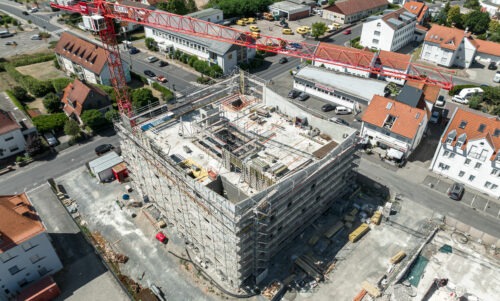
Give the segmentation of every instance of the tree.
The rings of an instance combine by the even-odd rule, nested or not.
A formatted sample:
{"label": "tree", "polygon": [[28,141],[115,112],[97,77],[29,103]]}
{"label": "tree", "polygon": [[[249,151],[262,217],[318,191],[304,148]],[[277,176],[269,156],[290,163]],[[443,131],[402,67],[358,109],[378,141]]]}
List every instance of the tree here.
{"label": "tree", "polygon": [[485,33],[489,26],[490,20],[490,18],[488,12],[472,11],[464,16],[464,26],[468,28],[470,31],[476,34],[480,34]]}
{"label": "tree", "polygon": [[496,42],[500,42],[500,22],[499,22],[495,20],[491,20],[488,27],[489,34],[487,38],[491,41]]}
{"label": "tree", "polygon": [[275,2],[272,0],[210,0],[209,5],[207,6],[217,7],[223,11],[225,17],[250,16],[255,15],[256,12],[268,11],[268,6]]}
{"label": "tree", "polygon": [[63,129],[65,123],[68,118],[65,114],[66,113],[57,113],[53,114],[45,115],[40,115],[32,118],[33,124],[37,127],[38,131],[44,133],[42,132],[58,131],[62,129]]}
{"label": "tree", "polygon": [[470,98],[468,103],[469,107],[473,109],[478,110],[481,108],[482,98],[481,96],[474,96]]}
{"label": "tree", "polygon": [[218,65],[211,65],[209,69],[209,73],[208,75],[213,78],[215,78],[219,77],[223,75],[223,71],[221,67]]}
{"label": "tree", "polygon": [[25,146],[25,151],[31,156],[41,153],[43,149],[43,145],[40,138],[37,134],[33,135],[28,135]]}
{"label": "tree", "polygon": [[59,98],[56,94],[52,93],[48,93],[50,94],[47,94],[43,101],[43,104],[46,109],[48,113],[53,113],[60,112],[61,110],[61,102]]}
{"label": "tree", "polygon": [[480,6],[479,0],[466,0],[463,6],[467,8],[473,9],[477,9],[481,7]]}
{"label": "tree", "polygon": [[131,95],[132,105],[136,108],[141,108],[149,104],[155,105],[159,102],[158,98],[154,97],[151,90],[146,88],[139,88],[141,89],[136,89],[132,91]]}
{"label": "tree", "polygon": [[169,0],[171,1],[159,3],[157,6],[158,9],[181,15],[185,15],[185,14],[189,13],[185,0]]}
{"label": "tree", "polygon": [[84,124],[88,126],[93,130],[99,129],[106,125],[108,123],[101,112],[100,111],[95,109],[90,109],[92,110],[87,110],[82,113],[80,117]]}
{"label": "tree", "polygon": [[315,22],[317,23],[313,23],[311,29],[311,35],[317,39],[321,36],[326,32],[328,28],[326,24],[322,22]]}
{"label": "tree", "polygon": [[329,0],[328,3],[330,5],[334,5],[336,1],[337,0]]}
{"label": "tree", "polygon": [[12,92],[15,98],[22,102],[25,102],[31,100],[30,97],[27,92],[24,88],[19,86],[15,86],[12,90]]}
{"label": "tree", "polygon": [[187,9],[190,13],[193,12],[197,11],[197,7],[195,1],[193,0],[187,0],[186,3],[186,7]]}
{"label": "tree", "polygon": [[443,10],[447,15],[448,13],[451,8],[451,5],[449,0],[445,5],[444,9]]}
{"label": "tree", "polygon": [[460,8],[458,5],[456,6],[451,7],[447,14],[447,24],[449,25],[453,25],[457,27],[461,27],[463,22],[462,21],[462,15],[460,12]]}
{"label": "tree", "polygon": [[65,124],[64,127],[64,133],[67,135],[74,137],[78,137],[80,134],[80,128],[78,124],[75,120],[71,119],[68,119]]}
{"label": "tree", "polygon": [[145,41],[145,46],[149,49],[147,50],[153,51],[157,51],[159,50],[156,42],[153,38],[146,38]]}
{"label": "tree", "polygon": [[119,118],[119,112],[116,110],[113,109],[108,111],[105,114],[105,119],[111,123]]}
{"label": "tree", "polygon": [[57,78],[52,80],[52,84],[55,91],[56,92],[60,92],[64,90],[73,80],[69,78]]}

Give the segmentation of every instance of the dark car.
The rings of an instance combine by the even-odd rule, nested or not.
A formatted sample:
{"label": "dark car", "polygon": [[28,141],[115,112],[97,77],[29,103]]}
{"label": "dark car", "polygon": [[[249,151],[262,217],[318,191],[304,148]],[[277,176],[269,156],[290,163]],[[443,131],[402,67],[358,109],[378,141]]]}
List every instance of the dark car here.
{"label": "dark car", "polygon": [[280,64],[284,64],[288,62],[288,59],[285,57],[281,57],[283,58],[280,58],[279,62]]}
{"label": "dark car", "polygon": [[497,63],[495,62],[490,62],[489,66],[488,64],[488,69],[491,70],[497,70]]}
{"label": "dark car", "polygon": [[290,43],[290,47],[291,46],[297,49],[302,49],[302,45],[298,43]]}
{"label": "dark car", "polygon": [[148,76],[149,77],[154,77],[156,76],[155,73],[150,70],[144,70],[144,74]]}
{"label": "dark car", "polygon": [[30,14],[26,11],[23,11],[22,14],[27,16],[28,15]]}
{"label": "dark car", "polygon": [[451,199],[459,201],[462,197],[464,193],[464,185],[456,182],[454,182],[447,192],[448,195]]}
{"label": "dark car", "polygon": [[330,121],[335,123],[344,125],[349,126],[349,123],[346,121],[340,118],[336,117],[332,117],[328,119]]}
{"label": "dark car", "polygon": [[114,146],[110,144],[104,144],[97,146],[95,149],[95,153],[98,155],[100,155],[110,151],[110,150],[114,149]]}
{"label": "dark car", "polygon": [[336,106],[331,104],[326,104],[322,106],[321,109],[324,112],[328,112],[334,110],[335,110]]}
{"label": "dark car", "polygon": [[298,100],[300,101],[304,101],[308,99],[309,97],[309,95],[304,92],[301,92],[299,96],[298,95]]}
{"label": "dark car", "polygon": [[159,66],[161,67],[168,66],[168,63],[162,60],[159,61]]}
{"label": "dark car", "polygon": [[300,92],[296,90],[292,90],[288,93],[288,97],[292,99],[295,99],[298,95],[299,97]]}
{"label": "dark car", "polygon": [[140,52],[139,49],[138,49],[135,47],[131,47],[129,50],[129,54],[136,54]]}

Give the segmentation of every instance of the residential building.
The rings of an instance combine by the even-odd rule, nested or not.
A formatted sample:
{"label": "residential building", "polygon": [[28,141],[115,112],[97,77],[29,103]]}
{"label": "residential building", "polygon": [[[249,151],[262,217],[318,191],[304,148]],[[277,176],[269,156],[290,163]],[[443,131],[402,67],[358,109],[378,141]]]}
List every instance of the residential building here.
{"label": "residential building", "polygon": [[[236,75],[205,99],[212,99],[199,109],[183,113],[168,113],[147,121],[131,130],[121,124],[117,126],[123,156],[128,165],[138,193],[149,198],[150,202],[157,207],[169,222],[169,230],[182,236],[190,256],[203,265],[206,272],[221,285],[235,292],[244,283],[259,283],[271,273],[272,260],[315,220],[328,209],[341,213],[346,211],[349,203],[344,196],[353,192],[357,130],[330,122],[303,111],[252,77]],[[227,92],[238,91],[242,81],[253,95]]]}
{"label": "residential building", "polygon": [[194,18],[199,19],[205,21],[215,23],[221,23],[224,19],[222,10],[214,8],[209,8],[202,10],[185,15],[192,18]]}
{"label": "residential building", "polygon": [[7,300],[13,298],[29,285],[48,275],[52,275],[62,268],[62,264],[51,244],[49,236],[45,227],[25,193],[15,195],[6,195],[0,196],[0,285],[1,283],[0,296],[0,300]]}
{"label": "residential building", "polygon": [[434,155],[430,168],[434,172],[471,187],[496,198],[500,198],[500,117],[488,115],[479,112],[466,110],[467,109],[457,108],[452,115],[450,120],[440,140]]}
{"label": "residential building", "polygon": [[383,73],[377,75],[378,78],[386,81],[395,83],[399,85],[404,85],[406,81],[404,78],[397,77],[397,76],[409,74],[411,66],[410,62],[411,60],[411,55],[393,52],[382,50],[380,50],[377,54],[374,66],[380,69]]}
{"label": "residential building", "polygon": [[[88,83],[107,85],[111,85],[111,75],[108,63],[106,50],[102,47],[70,33],[64,32],[57,43],[55,49],[56,56],[61,69],[69,75],[76,75],[77,78]],[[122,64],[125,74],[125,78],[127,82],[131,80],[129,66],[126,62],[122,60]]]}
{"label": "residential building", "polygon": [[311,6],[304,3],[301,3],[297,1],[294,2],[290,1],[279,1],[281,2],[276,2],[272,4],[268,7],[271,14],[275,16],[281,16],[285,18],[290,21],[301,19],[310,16],[311,12]]}
{"label": "residential building", "polygon": [[411,0],[413,1],[406,1],[403,6],[407,11],[411,13],[417,17],[417,23],[418,25],[422,25],[426,24],[426,23],[430,17],[429,8],[424,2],[422,2]]}
{"label": "residential building", "polygon": [[362,116],[361,136],[367,137],[372,145],[382,145],[386,147],[391,148],[401,153],[407,158],[416,148],[420,142],[425,131],[429,117],[426,109],[420,107],[414,106],[378,95],[374,95],[373,98]]}
{"label": "residential building", "polygon": [[435,103],[439,96],[441,89],[439,86],[435,85],[431,85],[425,84],[421,82],[412,80],[406,80],[406,85],[423,91],[423,95],[426,107],[428,111],[428,112],[432,112],[434,108]]}
{"label": "residential building", "polygon": [[26,142],[36,136],[37,130],[32,123],[30,118],[28,118],[24,112],[20,110],[12,103],[8,97],[4,97],[2,101],[0,98],[0,159],[5,158],[24,152],[26,147]]}
{"label": "residential building", "polygon": [[371,49],[391,51],[396,51],[405,46],[414,40],[414,34],[417,21],[416,16],[405,9],[402,8],[395,11],[390,12],[382,16],[375,17],[363,23],[362,31],[360,40],[360,44]]}
{"label": "residential building", "polygon": [[81,114],[86,110],[95,109],[101,111],[103,114],[112,108],[110,100],[105,92],[98,88],[84,83],[77,79],[76,79],[71,83],[69,83],[67,87],[63,90],[63,94],[61,100],[63,106],[63,110],[68,117],[73,119],[82,125]]}
{"label": "residential building", "polygon": [[477,39],[471,41],[476,48],[475,59],[476,60],[482,61],[486,63],[493,62],[500,63],[500,43],[499,43]]}
{"label": "residential building", "polygon": [[482,11],[484,11],[488,12],[491,17],[495,17],[498,19],[499,16],[500,18],[500,0],[480,0],[480,4],[482,8]]}
{"label": "residential building", "polygon": [[[385,88],[387,83],[373,79],[354,77],[333,72],[325,69],[308,66],[300,69],[294,76],[293,88],[337,105],[344,106],[358,112],[360,111],[360,105],[367,105],[371,100],[373,95],[384,95]],[[363,86],[363,89],[358,88]]]}
{"label": "residential building", "polygon": [[338,1],[334,4],[325,8],[323,12],[322,18],[341,24],[350,24],[374,14],[381,12],[389,6],[387,0],[347,0],[345,1]]}

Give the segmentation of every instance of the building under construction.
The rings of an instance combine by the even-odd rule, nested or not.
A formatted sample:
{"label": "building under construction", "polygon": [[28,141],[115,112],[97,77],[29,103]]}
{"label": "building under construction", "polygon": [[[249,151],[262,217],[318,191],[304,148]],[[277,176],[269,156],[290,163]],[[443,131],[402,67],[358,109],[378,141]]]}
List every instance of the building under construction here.
{"label": "building under construction", "polygon": [[157,206],[168,221],[171,230],[184,238],[192,258],[207,269],[214,279],[229,287],[238,288],[247,278],[258,283],[265,279],[272,257],[330,207],[343,207],[343,197],[352,193],[354,179],[356,131],[306,113],[254,79],[236,75],[217,86],[206,88],[214,92],[197,99],[191,99],[190,104],[149,119],[144,118],[145,113],[135,119],[136,125],[131,129],[123,124],[117,124],[124,159],[128,164],[135,188]]}

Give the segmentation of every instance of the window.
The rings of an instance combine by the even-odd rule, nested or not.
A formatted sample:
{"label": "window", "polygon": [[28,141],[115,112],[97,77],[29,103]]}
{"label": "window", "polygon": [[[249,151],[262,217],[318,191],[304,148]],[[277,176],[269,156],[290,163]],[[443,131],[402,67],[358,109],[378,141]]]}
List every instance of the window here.
{"label": "window", "polygon": [[40,276],[43,276],[49,272],[45,267],[43,267],[39,269],[38,272]]}
{"label": "window", "polygon": [[8,141],[15,139],[13,138],[15,137],[11,136],[6,138],[3,140]]}
{"label": "window", "polygon": [[451,153],[449,156],[449,158],[454,158],[455,157],[455,153]]}
{"label": "window", "polygon": [[475,176],[474,175],[470,175],[468,179],[468,180],[472,182],[475,178]]}
{"label": "window", "polygon": [[494,190],[498,188],[498,185],[494,184],[491,186],[491,190]]}
{"label": "window", "polygon": [[450,167],[451,166],[441,163],[439,163],[438,167],[443,170],[448,170]]}
{"label": "window", "polygon": [[492,169],[491,174],[492,175],[497,175],[499,171],[498,169]]}
{"label": "window", "polygon": [[9,269],[10,274],[13,275],[14,275],[21,271],[17,265],[14,266],[10,268]]}
{"label": "window", "polygon": [[448,156],[450,152],[449,151],[445,151],[443,154],[443,156]]}
{"label": "window", "polygon": [[372,42],[374,44],[378,44],[379,42],[379,40],[377,39],[373,39]]}
{"label": "window", "polygon": [[465,161],[465,165],[469,165],[471,163],[471,159],[466,159]]}
{"label": "window", "polygon": [[33,264],[43,259],[42,257],[41,257],[37,254],[36,254],[32,256],[31,255],[30,260]]}
{"label": "window", "polygon": [[476,163],[474,168],[477,169],[479,169],[480,168],[482,164],[480,163]]}
{"label": "window", "polygon": [[485,124],[480,124],[479,129],[478,127],[478,131],[482,133],[482,131],[483,133],[486,126]]}
{"label": "window", "polygon": [[18,285],[21,287],[23,287],[27,285],[28,283],[28,281],[24,278],[20,281],[18,281]]}
{"label": "window", "polygon": [[4,263],[5,263],[14,258],[16,257],[14,255],[13,257],[10,253],[6,252],[1,254],[0,255],[0,260]]}
{"label": "window", "polygon": [[491,187],[492,183],[488,181],[486,181],[484,185],[485,188],[489,189]]}
{"label": "window", "polygon": [[31,249],[36,247],[38,245],[31,243],[33,242],[27,241],[29,242],[26,242],[22,244],[22,249],[23,247],[24,251],[29,251]]}
{"label": "window", "polygon": [[463,119],[459,125],[459,128],[464,129],[465,129],[466,125],[467,125],[467,121],[463,121]]}
{"label": "window", "polygon": [[19,150],[19,147],[15,146],[8,149],[12,152],[16,152],[15,151]]}
{"label": "window", "polygon": [[465,175],[465,171],[460,171],[458,175],[459,177],[463,177]]}

